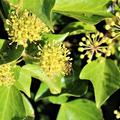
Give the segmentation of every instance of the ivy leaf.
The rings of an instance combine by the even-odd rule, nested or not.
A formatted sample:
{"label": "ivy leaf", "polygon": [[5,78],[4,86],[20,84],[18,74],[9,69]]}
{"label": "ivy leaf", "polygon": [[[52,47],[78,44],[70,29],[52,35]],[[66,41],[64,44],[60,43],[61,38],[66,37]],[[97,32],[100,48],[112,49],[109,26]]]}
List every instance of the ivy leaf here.
{"label": "ivy leaf", "polygon": [[95,94],[96,104],[98,108],[111,96],[114,92],[120,88],[120,73],[117,67],[112,60],[106,59],[101,60],[103,61],[96,60],[86,65],[83,69],[80,75],[81,80],[82,79],[86,79],[91,81],[94,87]]}
{"label": "ivy leaf", "polygon": [[68,35],[76,35],[82,33],[95,32],[96,30],[95,26],[91,24],[83,22],[73,22],[69,24],[63,29],[62,29],[61,33],[64,33],[69,32],[70,34]]}
{"label": "ivy leaf", "polygon": [[2,64],[6,63],[11,62],[18,59],[21,55],[23,51],[24,48],[21,46],[16,47],[15,43],[14,45],[8,45],[10,44],[6,41],[5,40],[4,44],[3,44],[1,49],[0,50],[0,56],[1,54],[0,60],[0,64]]}
{"label": "ivy leaf", "polygon": [[48,99],[51,103],[56,104],[61,104],[66,103],[66,102],[68,99],[69,98],[63,95],[58,95],[60,96],[49,96]]}
{"label": "ivy leaf", "polygon": [[41,96],[48,90],[48,86],[44,83],[41,83],[41,84],[37,92],[35,97],[35,101],[38,101]]}
{"label": "ivy leaf", "polygon": [[64,103],[63,103],[60,108],[57,118],[57,120],[103,120],[102,116],[101,111],[98,110],[93,102],[85,99],[78,99],[70,102]]}
{"label": "ivy leaf", "polygon": [[43,41],[47,41],[52,42],[53,40],[59,42],[63,42],[61,41],[65,40],[65,38],[70,34],[68,32],[64,34],[47,34],[43,35],[42,39]]}
{"label": "ivy leaf", "polygon": [[16,120],[16,119],[18,120],[24,118],[26,113],[25,112],[24,103],[23,105],[22,97],[20,93],[16,88],[17,87],[11,86],[12,87],[8,86],[10,87],[0,87],[0,96],[1,94],[0,101],[1,105],[0,106],[0,119],[3,120]]}
{"label": "ivy leaf", "polygon": [[0,49],[1,49],[5,41],[4,39],[0,39]]}
{"label": "ivy leaf", "polygon": [[16,81],[15,86],[20,90],[26,94],[26,95],[30,97],[30,91],[31,81],[31,77],[30,73],[23,68],[22,68],[18,66],[14,68],[14,74]]}
{"label": "ivy leaf", "polygon": [[35,114],[34,115],[34,110],[32,106],[28,100],[25,96],[25,95],[22,94],[22,97],[25,109],[26,113],[26,117],[23,119],[28,120],[34,120]]}
{"label": "ivy leaf", "polygon": [[61,86],[62,88],[61,84],[61,80],[62,76],[60,75],[59,75],[55,78],[51,80],[47,75],[46,77],[46,75],[42,69],[37,65],[29,64],[28,64],[24,66],[24,71],[25,69],[28,73],[29,71],[29,73],[31,76],[32,77],[36,78],[44,82],[49,88],[51,92],[51,93],[56,94],[60,93],[61,91]]}
{"label": "ivy leaf", "polygon": [[112,0],[98,0],[100,1],[96,0],[56,0],[55,6],[54,6],[53,10],[58,13],[64,14],[64,15],[78,19],[78,20],[94,24],[98,23],[100,21],[106,17],[112,16],[111,15],[111,14],[107,9],[107,4]]}
{"label": "ivy leaf", "polygon": [[23,3],[23,9],[27,9],[31,11],[35,14],[40,18],[42,18],[40,19],[44,21],[43,22],[47,24],[51,29],[53,29],[51,17],[52,8],[54,4],[55,0],[28,0],[30,1],[24,0]]}

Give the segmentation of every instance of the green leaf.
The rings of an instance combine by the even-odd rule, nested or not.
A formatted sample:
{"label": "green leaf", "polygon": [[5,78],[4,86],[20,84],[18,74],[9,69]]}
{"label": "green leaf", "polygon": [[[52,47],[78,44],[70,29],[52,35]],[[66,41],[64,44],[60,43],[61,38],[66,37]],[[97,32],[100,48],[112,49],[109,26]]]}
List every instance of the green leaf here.
{"label": "green leaf", "polygon": [[31,76],[29,72],[24,69],[24,66],[23,68],[17,67],[14,69],[14,73],[15,75],[13,76],[16,76],[16,83],[15,84],[18,89],[22,91],[28,96],[30,97],[30,92],[31,80]]}
{"label": "green leaf", "polygon": [[65,96],[72,96],[79,97],[84,95],[84,93],[85,95],[88,89],[88,85],[87,81],[77,80],[73,81],[69,79],[65,81],[68,83],[66,83],[66,87],[62,89],[62,95]]}
{"label": "green leaf", "polygon": [[49,41],[49,42],[54,40],[55,41],[62,42],[64,39],[65,41],[65,39],[69,34],[70,33],[67,33],[63,34],[45,34],[42,38],[43,41]]}
{"label": "green leaf", "polygon": [[19,4],[19,1],[21,0],[9,0],[7,1],[13,4]]}
{"label": "green leaf", "polygon": [[7,18],[7,17],[9,13],[9,9],[10,7],[7,0],[0,0],[0,6],[1,4],[0,9],[2,13],[1,17],[3,18]]}
{"label": "green leaf", "polygon": [[41,83],[41,84],[37,92],[35,97],[35,101],[39,101],[37,100],[48,90],[48,86],[44,83]]}
{"label": "green leaf", "polygon": [[57,117],[57,120],[103,120],[101,113],[102,112],[98,110],[93,102],[85,99],[78,99],[76,100],[62,104],[60,108],[60,110]]}
{"label": "green leaf", "polygon": [[40,67],[41,66],[36,65],[28,64],[23,67],[23,68],[30,73],[31,76],[38,79],[42,81],[46,84],[47,84],[47,85],[49,88],[51,92],[51,93],[56,94],[60,93],[61,91],[61,80],[62,76],[60,75],[59,74],[56,78],[52,79],[51,79],[47,76],[46,75]]}
{"label": "green leaf", "polygon": [[4,39],[0,39],[0,49],[1,49],[5,41]]}
{"label": "green leaf", "polygon": [[91,81],[94,87],[96,103],[97,107],[100,107],[114,92],[120,88],[120,73],[117,67],[112,60],[106,59],[102,59],[101,61],[99,60],[94,61],[86,65],[83,69],[80,75],[81,80],[82,79],[86,79]]}
{"label": "green leaf", "polygon": [[[23,119],[27,120],[34,120],[35,114],[34,115],[34,110],[31,104],[26,97],[22,94],[23,101],[26,113],[26,117]],[[28,118],[29,118],[30,119],[28,119]]]}
{"label": "green leaf", "polygon": [[27,9],[31,11],[35,14],[40,18],[42,19],[44,23],[45,23],[52,29],[53,29],[51,17],[51,11],[54,4],[55,0],[31,0],[27,1],[29,0],[24,0],[23,3],[23,9]]}
{"label": "green leaf", "polygon": [[80,58],[78,57],[75,58],[74,56],[74,61],[72,65],[72,71],[70,75],[63,78],[62,80],[64,84],[64,86],[62,90],[62,95],[67,96],[71,96],[80,97],[86,94],[86,93],[88,89],[88,81],[83,81],[79,79],[79,75],[81,70],[81,64],[82,64],[80,60],[77,60]]}
{"label": "green leaf", "polygon": [[20,93],[16,88],[17,87],[12,86],[10,87],[0,87],[0,96],[1,94],[0,101],[1,105],[0,106],[0,120],[19,120],[23,118],[24,118],[26,113],[25,114],[25,109],[23,104],[22,97]]}
{"label": "green leaf", "polygon": [[112,15],[110,14],[112,13],[108,12],[107,7],[108,2],[112,1],[110,0],[56,0],[56,1],[55,5],[53,9],[54,11],[65,15],[71,17],[75,18],[81,21],[92,23],[94,24],[97,23],[106,17],[108,17]]}
{"label": "green leaf", "polygon": [[56,104],[61,104],[65,103],[68,99],[69,98],[63,95],[58,95],[60,96],[49,96],[48,98],[51,103]]}
{"label": "green leaf", "polygon": [[4,41],[4,44],[1,49],[0,52],[1,57],[0,58],[0,64],[2,64],[6,63],[11,62],[18,59],[18,57],[19,59],[23,51],[23,47],[21,46],[16,47],[16,45],[8,45],[10,44],[6,41],[5,43]]}
{"label": "green leaf", "polygon": [[82,33],[95,32],[96,30],[95,26],[87,23],[81,22],[73,22],[69,24],[63,29],[62,29],[61,33],[64,33],[69,32],[70,34],[68,35],[76,35]]}

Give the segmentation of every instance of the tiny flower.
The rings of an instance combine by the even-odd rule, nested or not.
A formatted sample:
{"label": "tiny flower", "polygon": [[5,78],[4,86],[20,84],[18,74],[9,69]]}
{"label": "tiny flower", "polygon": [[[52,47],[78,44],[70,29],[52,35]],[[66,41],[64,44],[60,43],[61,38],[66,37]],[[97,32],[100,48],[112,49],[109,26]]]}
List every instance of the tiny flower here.
{"label": "tiny flower", "polygon": [[117,38],[119,35],[120,37],[120,12],[116,12],[115,16],[112,18],[108,18],[106,21],[107,25],[106,23],[105,29],[107,30],[110,30],[111,34],[111,36]]}
{"label": "tiny flower", "polygon": [[95,34],[89,34],[85,36],[87,37],[83,37],[81,40],[81,42],[79,42],[79,46],[78,51],[83,53],[80,55],[81,60],[82,59],[86,56],[88,57],[88,61],[86,62],[90,62],[92,59],[94,55],[97,59],[98,58],[104,55],[105,56],[110,56],[112,53],[112,48],[111,50],[112,46],[112,39],[109,38],[104,36],[103,33],[97,33]]}
{"label": "tiny flower", "polygon": [[52,78],[60,74],[65,75],[69,74],[71,70],[71,58],[69,57],[70,53],[70,52],[64,45],[64,44],[59,42],[59,43],[54,41],[52,42],[47,42],[42,49],[41,53],[40,64],[41,67],[48,77]]}
{"label": "tiny flower", "polygon": [[23,45],[25,48],[27,45],[27,41],[34,42],[42,39],[41,38],[41,37],[43,33],[45,33],[49,32],[49,30],[43,22],[33,14],[29,12],[26,9],[23,13],[15,11],[12,11],[10,14],[9,19],[6,20],[6,28],[5,26],[7,33],[8,31],[9,38],[12,42],[16,42],[19,45]]}
{"label": "tiny flower", "polygon": [[9,86],[13,85],[15,81],[13,75],[12,71],[11,73],[11,68],[10,64],[2,64],[4,65],[0,65],[0,86]]}
{"label": "tiny flower", "polygon": [[120,112],[118,110],[114,110],[114,114],[116,115],[116,119],[120,119]]}

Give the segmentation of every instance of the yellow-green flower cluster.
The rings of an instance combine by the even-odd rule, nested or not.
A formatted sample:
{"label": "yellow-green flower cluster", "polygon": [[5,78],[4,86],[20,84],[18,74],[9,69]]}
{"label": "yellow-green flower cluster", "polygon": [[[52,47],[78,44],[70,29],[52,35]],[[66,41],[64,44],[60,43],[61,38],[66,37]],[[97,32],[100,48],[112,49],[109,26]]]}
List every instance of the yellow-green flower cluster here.
{"label": "yellow-green flower cluster", "polygon": [[114,110],[114,114],[116,115],[116,119],[120,119],[120,111],[116,110]]}
{"label": "yellow-green flower cluster", "polygon": [[43,22],[33,14],[29,12],[26,9],[24,12],[20,12],[12,11],[10,14],[9,19],[6,20],[6,29],[8,33],[9,37],[9,38],[12,42],[16,42],[18,46],[19,45],[23,45],[25,48],[27,45],[27,41],[30,40],[28,41],[32,42],[36,41],[41,40],[41,36],[44,32],[45,33],[49,32],[49,30]]}
{"label": "yellow-green flower cluster", "polygon": [[113,43],[112,45],[112,39],[109,38],[104,36],[103,33],[101,33],[97,32],[99,33],[88,34],[80,40],[82,41],[80,43],[79,41],[79,46],[78,51],[82,52],[82,55],[81,53],[80,58],[83,59],[86,55],[88,58],[87,62],[90,62],[92,60],[93,56],[98,57],[96,58],[103,56],[103,55],[106,56],[110,56],[112,53],[112,49],[113,51],[112,47]]}
{"label": "yellow-green flower cluster", "polygon": [[116,37],[116,39],[119,35],[120,37],[120,12],[116,12],[115,16],[113,18],[109,18],[106,20],[107,24],[106,27],[105,25],[106,30],[110,30],[111,34],[112,37]]}
{"label": "yellow-green flower cluster", "polygon": [[0,65],[0,86],[9,86],[13,85],[15,81],[12,73],[11,70],[10,64],[2,64],[4,65]]}
{"label": "yellow-green flower cluster", "polygon": [[70,53],[70,51],[65,47],[63,43],[52,41],[53,42],[47,42],[44,46],[41,52],[41,54],[40,65],[43,70],[47,75],[48,77],[53,78],[58,75],[60,74],[65,75],[65,74],[69,74],[71,70],[71,58],[69,57]]}

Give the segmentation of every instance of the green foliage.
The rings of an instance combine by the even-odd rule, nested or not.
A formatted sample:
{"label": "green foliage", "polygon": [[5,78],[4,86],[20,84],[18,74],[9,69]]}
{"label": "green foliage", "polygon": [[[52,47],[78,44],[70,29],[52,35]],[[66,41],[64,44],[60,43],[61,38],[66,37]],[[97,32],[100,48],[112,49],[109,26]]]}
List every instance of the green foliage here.
{"label": "green foliage", "polygon": [[109,12],[107,12],[107,5],[109,1],[110,3],[110,0],[98,0],[100,1],[94,0],[71,0],[69,3],[69,0],[56,0],[56,3],[53,9],[56,12],[72,17],[82,21],[94,24],[99,22],[106,17],[112,16],[111,15],[111,13]]}
{"label": "green foliage", "polygon": [[[106,0],[0,0],[0,69],[0,93],[0,120],[35,120],[33,119],[47,120],[51,119],[48,113],[51,111],[55,114],[57,120],[100,120],[107,119],[103,117],[102,106],[106,107],[109,99],[113,99],[112,95],[120,88],[120,42],[119,38],[120,34],[120,22],[119,24],[120,14],[115,11],[120,11],[120,3],[116,1]],[[15,19],[11,19],[9,15],[15,12],[19,22],[23,27],[19,31],[19,25],[14,20],[14,27],[11,21],[16,19],[12,16]],[[32,16],[33,21],[22,20],[21,16],[28,16]],[[45,25],[44,31],[37,29],[44,26],[37,24],[40,19]],[[56,105],[61,106],[55,112],[53,111],[54,107],[49,108],[49,105]],[[30,40],[24,38],[32,38],[33,34],[36,40]],[[16,30],[16,34],[13,33],[12,29]],[[33,30],[34,28],[38,34],[36,35]],[[11,26],[7,28],[6,24]],[[10,84],[11,80],[14,83]],[[89,61],[86,60],[88,56]],[[24,33],[28,30],[27,34]],[[27,27],[25,23],[28,23]]]}
{"label": "green foliage", "polygon": [[61,33],[71,32],[70,33],[70,35],[76,35],[82,33],[95,32],[96,30],[95,26],[84,22],[74,22],[69,24],[63,29],[62,29]]}
{"label": "green foliage", "polygon": [[96,107],[94,103],[88,100],[84,99],[78,99],[70,102],[64,103],[63,103],[60,108],[60,110],[58,114],[57,120],[67,120],[71,119],[71,120],[73,119],[78,120],[82,119],[80,120],[102,120],[102,116],[101,113]]}
{"label": "green foliage", "polygon": [[0,119],[2,120],[6,120],[17,119],[24,118],[25,116],[25,109],[23,105],[22,97],[19,91],[13,86],[9,87],[0,87],[0,92],[1,96],[0,101],[1,105],[0,106],[0,114],[1,118]]}
{"label": "green foliage", "polygon": [[[26,0],[25,1],[23,0],[24,1],[19,0],[15,1],[17,0],[9,0],[10,3],[17,4],[18,6],[22,6],[22,9],[26,9],[31,11],[35,14],[40,18],[44,21],[42,22],[45,22],[52,30],[53,28],[51,18],[51,10],[54,4],[55,0],[50,0],[52,1],[46,0],[28,0],[30,1]],[[31,4],[32,2],[32,6]]]}
{"label": "green foliage", "polygon": [[0,64],[8,63],[9,62],[19,59],[23,51],[23,47],[21,46],[16,47],[16,45],[12,46],[9,46],[9,44],[6,40],[3,45],[2,43],[2,46],[0,50],[0,56],[1,54],[0,60]]}
{"label": "green foliage", "polygon": [[91,80],[92,83],[94,87],[95,92],[96,104],[98,108],[103,104],[104,104],[104,103],[114,92],[120,88],[120,73],[117,67],[113,61],[108,59],[102,59],[101,61],[99,60],[94,61],[86,65],[83,69],[80,75],[80,78],[83,79]]}

